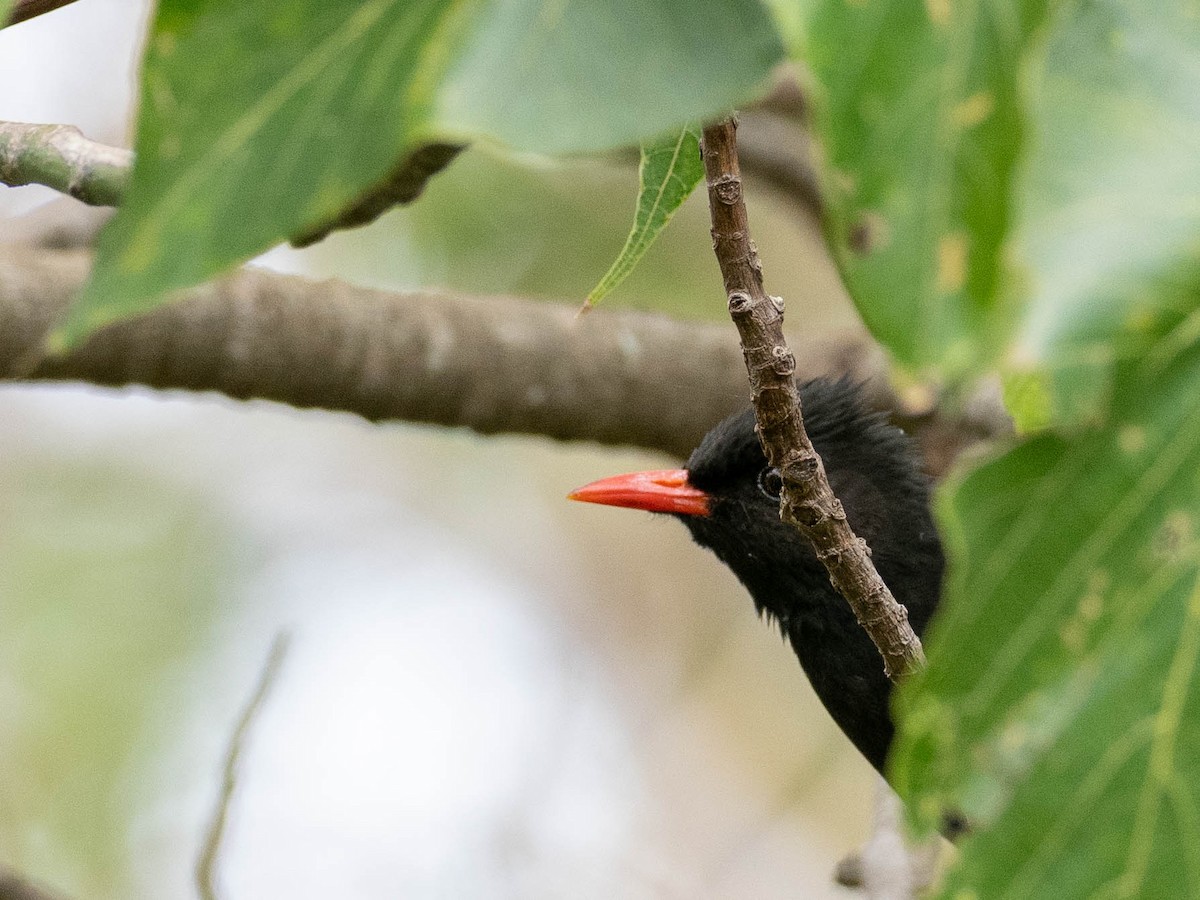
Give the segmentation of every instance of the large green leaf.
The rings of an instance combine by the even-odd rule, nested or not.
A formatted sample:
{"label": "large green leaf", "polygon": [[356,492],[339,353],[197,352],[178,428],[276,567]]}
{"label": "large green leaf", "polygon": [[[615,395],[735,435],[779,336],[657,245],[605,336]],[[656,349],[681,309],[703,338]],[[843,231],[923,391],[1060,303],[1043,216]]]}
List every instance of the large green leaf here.
{"label": "large green leaf", "polygon": [[1017,415],[1027,422],[1073,421],[1100,416],[1109,399],[1114,360],[1139,354],[1165,314],[1196,306],[1195,298],[1172,291],[1200,255],[1200,210],[1193,185],[1200,184],[1200,159],[1192,150],[1200,140],[1200,19],[1184,0],[1155,0],[1149,3],[1089,2],[847,3],[822,0],[809,23],[808,50],[821,90],[818,121],[826,154],[831,240],[865,320],[903,365],[952,378],[995,361],[1006,367],[1019,387]]}
{"label": "large green leaf", "polygon": [[784,52],[770,16],[758,0],[494,0],[480,5],[464,49],[456,56],[437,95],[436,121],[455,133],[488,134],[515,148],[550,153],[580,152],[649,141],[688,121],[701,121],[726,111],[758,89]]}
{"label": "large green leaf", "polygon": [[[1071,5],[1059,20],[1029,90],[1031,129],[1018,204],[1015,257],[1020,260],[1019,285],[1026,297],[1010,365],[1034,377],[1045,372],[1047,416],[1061,420],[1100,416],[1107,402],[1114,359],[1139,355],[1156,335],[1164,317],[1200,308],[1200,295],[1191,290],[1200,259],[1200,30],[1195,4],[1172,0],[1136,3],[1102,0]],[[1194,340],[1200,322],[1185,318],[1178,340]]]}
{"label": "large green leaf", "polygon": [[170,290],[193,284],[335,216],[386,176],[408,150],[434,139],[492,138],[522,150],[550,152],[594,150],[649,138],[681,123],[718,113],[753,92],[783,53],[770,20],[757,0],[628,0],[620,4],[578,0],[281,0],[267,4],[231,0],[161,0],[144,64],[135,171],[125,205],[102,237],[94,277],[59,337],[66,343],[104,322],[151,308]]}
{"label": "large green leaf", "polygon": [[808,27],[809,61],[822,85],[817,126],[824,148],[830,206],[830,238],[852,293],[869,327],[903,365],[952,375],[988,359],[1005,324],[999,287],[1001,249],[1011,223],[1014,170],[1022,147],[1025,127],[1018,90],[1020,64],[1046,14],[1047,0],[939,2],[821,0]]}
{"label": "large green leaf", "polygon": [[700,137],[698,128],[690,126],[659,141],[642,147],[639,174],[639,190],[634,224],[624,246],[608,271],[588,295],[587,302],[589,306],[600,301],[629,275],[704,175],[700,151]]}
{"label": "large green leaf", "polygon": [[931,667],[900,696],[902,729],[893,761],[895,782],[920,816],[932,821],[944,808],[962,809],[977,826],[944,890],[947,897],[1200,897],[1200,695],[1196,679],[1200,648],[1200,331],[1196,309],[1200,298],[1200,165],[1191,151],[1200,135],[1200,27],[1193,6],[1167,0],[1143,5],[1095,0],[1061,5],[1040,54],[1030,55],[1023,87],[1030,123],[1018,174],[1004,296],[1017,302],[1000,312],[1012,322],[973,330],[974,340],[996,339],[1009,375],[1008,397],[1027,424],[1089,426],[1069,434],[1047,433],[1019,445],[951,485],[942,494],[941,518],[953,558],[943,609],[927,642]]}
{"label": "large green leaf", "polygon": [[920,814],[930,819],[944,808],[961,808],[977,825],[945,894],[994,898],[1173,897],[1200,896],[1200,672],[1200,346],[1176,353],[1167,338],[1146,358],[1117,372],[1111,424],[1065,439],[1048,433],[1029,440],[975,471],[943,493],[940,515],[954,555],[942,614],[927,642],[929,670],[901,695],[902,732],[893,761],[895,783]]}

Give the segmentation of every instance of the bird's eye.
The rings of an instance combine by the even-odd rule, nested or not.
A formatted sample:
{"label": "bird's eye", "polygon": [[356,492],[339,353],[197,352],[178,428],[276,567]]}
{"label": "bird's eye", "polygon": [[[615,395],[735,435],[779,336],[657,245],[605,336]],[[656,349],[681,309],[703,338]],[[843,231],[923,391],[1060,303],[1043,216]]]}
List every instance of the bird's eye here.
{"label": "bird's eye", "polygon": [[772,500],[779,501],[783,486],[781,474],[777,468],[768,466],[761,471],[758,477],[758,485],[763,494]]}

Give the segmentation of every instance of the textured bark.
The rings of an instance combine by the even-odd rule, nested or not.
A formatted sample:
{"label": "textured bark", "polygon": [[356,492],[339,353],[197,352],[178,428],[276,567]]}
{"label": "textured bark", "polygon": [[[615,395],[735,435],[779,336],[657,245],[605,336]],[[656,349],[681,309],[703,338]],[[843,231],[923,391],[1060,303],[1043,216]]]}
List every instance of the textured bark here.
{"label": "textured bark", "polygon": [[823,464],[805,432],[796,381],[796,361],[783,335],[783,300],[765,293],[760,261],[750,236],[737,155],[735,123],[732,119],[704,128],[703,149],[712,225],[713,246],[722,272],[731,317],[739,329],[759,435],[770,464],[778,469],[784,481],[780,516],[808,537],[835,587],[846,600],[880,652],[888,678],[896,679],[924,665],[923,649],[908,620],[907,610],[897,602],[874,568],[867,545],[852,532],[841,504],[830,489]]}
{"label": "textured bark", "polygon": [[[713,421],[744,404],[745,388],[738,352],[721,328],[703,324],[685,324],[658,315],[601,311],[579,319],[573,306],[506,298],[481,298],[432,293],[389,293],[249,269],[181,294],[181,299],[146,316],[103,328],[81,346],[59,358],[41,358],[40,346],[88,275],[88,255],[0,246],[0,378],[81,381],[110,386],[137,384],[156,388],[220,392],[239,399],[261,398],[294,405],[352,412],[371,420],[398,419],[468,427],[482,433],[514,432],[646,447],[686,456]],[[840,368],[835,349],[827,349],[812,363]]]}
{"label": "textured bark", "polygon": [[[32,265],[15,250],[0,250],[0,376],[220,392],[239,399],[263,398],[297,406],[349,411],[371,420],[394,419],[467,426],[482,433],[513,432],[650,447],[686,455],[715,418],[737,407],[742,400],[736,348],[713,327],[685,326],[664,317],[620,314],[576,318],[574,308],[509,298],[454,297],[433,293],[392,294],[248,269],[185,293],[182,299],[141,318],[123,321],[98,332],[77,349],[59,358],[39,358],[40,345],[86,277],[88,261],[84,254],[40,254],[40,265]],[[664,378],[687,389],[667,391],[660,387]]]}
{"label": "textured bark", "polygon": [[[578,305],[424,292],[390,293],[248,269],[181,294],[178,302],[143,317],[109,326],[60,359],[41,359],[42,343],[88,275],[89,254],[0,243],[0,380],[60,380],[114,387],[140,385],[156,389],[219,392],[238,399],[258,399],[356,414],[372,421],[394,419],[466,427],[485,434],[514,433],[642,447],[685,458],[715,421],[746,403],[746,377],[740,354],[722,326],[677,321],[660,315],[606,309],[578,318]],[[933,404],[894,417],[920,440],[930,474],[942,473],[962,451],[1009,428],[997,401],[983,403],[966,418],[945,418]],[[901,409],[888,385],[883,354],[856,337],[801,344],[799,378],[846,374],[864,380],[869,402],[879,409]],[[63,228],[45,222],[22,233],[23,241],[62,242]]]}

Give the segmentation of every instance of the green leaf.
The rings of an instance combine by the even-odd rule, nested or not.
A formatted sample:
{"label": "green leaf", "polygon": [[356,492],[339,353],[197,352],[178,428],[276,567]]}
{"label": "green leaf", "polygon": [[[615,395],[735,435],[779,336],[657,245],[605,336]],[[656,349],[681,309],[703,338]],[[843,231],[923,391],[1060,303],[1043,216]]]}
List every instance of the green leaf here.
{"label": "green leaf", "polygon": [[587,305],[597,303],[627,277],[705,174],[700,154],[700,130],[691,125],[677,134],[641,148],[641,162],[639,172],[639,192],[634,224],[622,250],[608,271],[588,295]]}
{"label": "green leaf", "polygon": [[1115,376],[1111,423],[1065,438],[1047,433],[1020,444],[943,491],[939,512],[953,556],[942,612],[926,642],[930,667],[898,698],[902,731],[892,759],[894,783],[920,815],[930,820],[944,808],[962,809],[977,827],[946,887],[944,897],[1170,897],[1200,895],[1200,871],[1195,862],[1200,839],[1200,404],[1200,346],[1175,353],[1166,337],[1145,360],[1122,366]]}
{"label": "green leaf", "polygon": [[408,151],[437,140],[493,139],[520,150],[547,152],[595,150],[647,139],[681,123],[720,113],[754,91],[783,53],[770,20],[757,0],[627,0],[623,3],[457,0],[283,0],[264,4],[217,0],[162,0],[150,37],[143,72],[136,163],[126,203],[101,238],[94,277],[56,340],[61,347],[105,322],[154,308],[166,293],[202,280],[334,217],[380,183]]}
{"label": "green leaf", "polygon": [[771,18],[759,0],[512,0],[481,4],[469,30],[471,34],[437,94],[436,121],[454,133],[489,135],[516,149],[559,154],[591,151],[648,141],[689,121],[702,121],[729,110],[761,87],[784,52]]}
{"label": "green leaf", "polygon": [[1043,64],[1036,69],[1030,85],[1030,136],[1019,197],[1014,257],[1022,263],[1016,276],[1028,299],[1017,328],[1010,366],[1021,370],[1047,370],[1056,419],[1076,421],[1101,415],[1110,399],[1114,361],[1139,356],[1157,336],[1164,320],[1185,313],[1179,340],[1195,341],[1200,297],[1189,287],[1200,261],[1200,91],[1200,20],[1193,5],[1171,0],[1131,4],[1104,0],[1070,5],[1050,36]]}
{"label": "green leaf", "polygon": [[892,762],[894,781],[920,817],[931,823],[944,809],[962,809],[977,827],[944,889],[945,897],[1164,897],[1200,895],[1200,693],[1196,675],[1200,652],[1200,292],[1200,165],[1191,151],[1200,136],[1200,25],[1193,7],[1167,0],[1142,5],[1095,0],[1059,6],[1039,57],[1028,56],[1024,84],[1029,124],[1016,179],[1004,295],[1012,322],[990,331],[1006,364],[1005,394],[1025,428],[1069,424],[1076,430],[1030,438],[945,489],[939,513],[953,559],[942,611],[926,643],[931,667],[899,694],[901,730]]}
{"label": "green leaf", "polygon": [[1014,173],[1024,141],[1025,125],[1018,93],[1019,65],[1046,15],[1046,0],[972,0],[968,2],[889,0],[868,3],[822,0],[809,24],[809,62],[821,84],[817,123],[826,158],[830,241],[866,323],[900,363],[914,370],[936,370],[951,377],[986,361],[1000,348],[1007,321],[1000,284],[1001,248],[1010,227]]}

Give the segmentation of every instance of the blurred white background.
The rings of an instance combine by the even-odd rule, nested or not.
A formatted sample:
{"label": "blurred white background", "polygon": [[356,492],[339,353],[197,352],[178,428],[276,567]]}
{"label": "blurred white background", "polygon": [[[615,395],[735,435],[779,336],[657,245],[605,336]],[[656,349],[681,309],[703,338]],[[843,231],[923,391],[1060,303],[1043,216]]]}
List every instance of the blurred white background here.
{"label": "blurred white background", "polygon": [[[779,635],[757,620],[743,589],[675,523],[643,514],[567,503],[569,489],[607,474],[671,463],[651,455],[408,426],[371,426],[350,416],[138,391],[4,384],[0,399],[0,863],[76,899],[195,896],[194,863],[219,794],[225,747],[277,633],[290,634],[290,653],[249,738],[218,871],[225,898],[848,897],[829,881],[834,862],[866,836],[873,780],[868,766],[828,721]],[[636,169],[620,163],[513,162],[471,153],[440,176],[418,205],[305,252],[275,250],[265,264],[388,286],[447,285],[471,290],[580,298],[623,243],[636,189]],[[0,34],[0,119],[74,123],[95,140],[127,143],[145,8],[122,0],[87,0]],[[671,294],[688,315],[722,314],[701,197],[687,208],[615,305]],[[763,195],[751,209],[773,287],[793,298],[819,297],[831,330],[853,322],[807,229],[786,204]],[[55,196],[42,188],[0,189],[0,225]],[[800,284],[801,268],[820,264],[819,275]]]}

